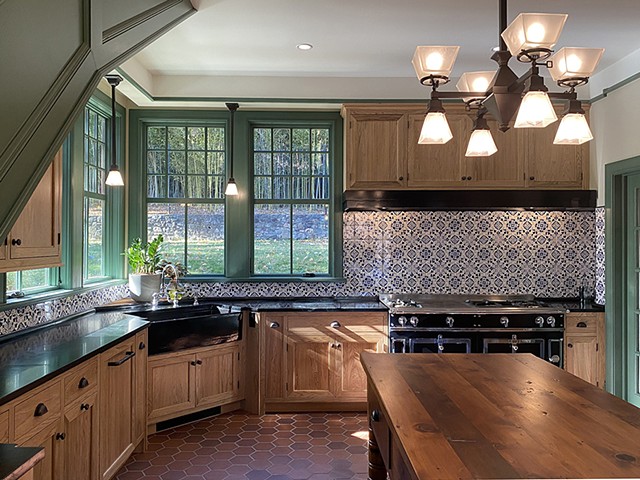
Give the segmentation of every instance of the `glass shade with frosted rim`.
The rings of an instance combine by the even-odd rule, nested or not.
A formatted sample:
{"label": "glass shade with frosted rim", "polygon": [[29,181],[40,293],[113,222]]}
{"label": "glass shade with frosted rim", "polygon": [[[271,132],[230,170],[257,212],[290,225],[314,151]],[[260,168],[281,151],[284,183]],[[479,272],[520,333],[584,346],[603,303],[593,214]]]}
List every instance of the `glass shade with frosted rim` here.
{"label": "glass shade with frosted rim", "polygon": [[558,40],[568,15],[562,14],[520,13],[512,22],[501,34],[502,37],[512,55],[517,56],[522,50],[549,49],[553,48]]}
{"label": "glass shade with frosted rim", "polygon": [[225,195],[228,196],[237,196],[238,194],[237,183],[236,185],[235,179],[232,177],[230,177],[225,190]]}
{"label": "glass shade with frosted rim", "polygon": [[554,81],[564,80],[574,78],[586,78],[590,77],[596,68],[604,51],[604,48],[587,48],[563,47],[549,59],[553,64],[549,71]]}
{"label": "glass shade with frosted rim", "polygon": [[417,46],[412,61],[416,74],[419,80],[432,75],[434,76],[449,77],[451,71],[459,50],[460,46]]}
{"label": "glass shade with frosted rim", "polygon": [[451,140],[453,136],[444,112],[429,112],[426,116],[419,137],[418,144],[444,144]]}
{"label": "glass shade with frosted rim", "polygon": [[546,92],[538,91],[529,91],[523,98],[516,117],[514,128],[543,128],[557,120],[557,116]]}
{"label": "glass shade with frosted rim", "polygon": [[559,126],[555,137],[553,143],[559,145],[579,145],[594,139],[584,114],[578,113],[566,113],[562,119]]}
{"label": "glass shade with frosted rim", "polygon": [[112,165],[104,184],[111,186],[124,186],[123,179],[121,173],[116,165]]}
{"label": "glass shade with frosted rim", "polygon": [[[456,85],[457,90],[461,92],[487,92],[495,74],[495,71],[477,71],[475,72],[465,72],[460,78]],[[468,102],[474,99],[476,97],[463,97],[463,101]]]}
{"label": "glass shade with frosted rim", "polygon": [[465,156],[468,157],[487,157],[497,153],[497,147],[489,129],[474,129],[471,134]]}

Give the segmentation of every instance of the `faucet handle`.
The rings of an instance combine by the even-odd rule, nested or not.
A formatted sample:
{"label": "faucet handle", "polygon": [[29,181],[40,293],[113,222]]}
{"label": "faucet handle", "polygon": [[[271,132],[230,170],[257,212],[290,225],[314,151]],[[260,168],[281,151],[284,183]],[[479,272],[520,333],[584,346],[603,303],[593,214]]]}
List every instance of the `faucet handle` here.
{"label": "faucet handle", "polygon": [[194,299],[193,304],[195,306],[199,305],[198,297],[194,295]]}
{"label": "faucet handle", "polygon": [[160,293],[157,292],[152,294],[152,301],[151,303],[153,308],[157,307],[159,302]]}

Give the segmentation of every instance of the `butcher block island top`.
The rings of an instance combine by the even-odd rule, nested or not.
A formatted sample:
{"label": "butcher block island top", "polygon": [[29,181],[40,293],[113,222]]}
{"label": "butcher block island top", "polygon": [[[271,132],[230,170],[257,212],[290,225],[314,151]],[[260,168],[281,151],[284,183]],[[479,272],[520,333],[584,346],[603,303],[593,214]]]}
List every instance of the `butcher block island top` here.
{"label": "butcher block island top", "polygon": [[640,409],[532,355],[524,354],[382,354],[363,352],[360,357],[367,376],[370,426],[369,477],[376,480],[385,478],[388,469],[392,480],[402,479],[608,478],[640,478]]}

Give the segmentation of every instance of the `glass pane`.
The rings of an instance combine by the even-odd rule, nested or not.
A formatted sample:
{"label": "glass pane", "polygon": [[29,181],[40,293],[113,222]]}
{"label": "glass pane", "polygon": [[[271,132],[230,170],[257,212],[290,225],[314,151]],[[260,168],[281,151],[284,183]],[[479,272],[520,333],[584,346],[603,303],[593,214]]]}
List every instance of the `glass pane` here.
{"label": "glass pane", "polygon": [[207,146],[208,150],[212,150],[223,151],[225,148],[225,141],[224,128],[220,127],[208,127],[207,130]]}
{"label": "glass pane", "polygon": [[188,149],[193,150],[205,150],[205,127],[188,127],[187,137],[188,141]]}
{"label": "glass pane", "polygon": [[188,175],[188,192],[187,196],[190,198],[206,198],[208,197],[206,189],[206,176],[202,175],[194,176],[196,175]]}
{"label": "glass pane", "polygon": [[100,115],[98,116],[97,131],[97,139],[101,141],[102,142],[106,142],[106,118]]}
{"label": "glass pane", "polygon": [[220,204],[209,205],[193,204],[188,206],[188,242],[187,265],[190,274],[224,274],[224,206]]}
{"label": "glass pane", "polygon": [[311,129],[312,145],[312,150],[318,152],[329,152],[329,129]]}
{"label": "glass pane", "polygon": [[104,182],[106,179],[105,174],[105,170],[101,169],[95,169],[95,176],[96,188],[95,192],[99,194],[104,194],[105,186]]}
{"label": "glass pane", "polygon": [[271,175],[271,153],[254,153],[254,173],[257,175]]}
{"label": "glass pane", "polygon": [[186,180],[184,176],[176,176],[170,175],[168,181],[168,198],[184,198],[185,194],[185,186]]}
{"label": "glass pane", "polygon": [[315,175],[329,175],[328,158],[328,154],[312,154],[312,173]]}
{"label": "glass pane", "polygon": [[273,199],[291,199],[290,190],[290,177],[273,177]]}
{"label": "glass pane", "polygon": [[293,144],[292,151],[310,151],[310,129],[293,129]]}
{"label": "glass pane", "polygon": [[148,175],[147,180],[148,185],[147,196],[150,198],[164,198],[167,196],[166,181],[166,177],[164,176]]}
{"label": "glass pane", "polygon": [[106,168],[106,158],[105,145],[102,143],[98,143],[97,146],[97,150],[96,161],[97,165],[101,168]]}
{"label": "glass pane", "polygon": [[6,275],[6,292],[10,292],[18,290],[18,276],[19,272],[8,272]]}
{"label": "glass pane", "polygon": [[290,207],[286,205],[254,205],[254,274],[291,274],[291,263],[290,259],[291,251],[290,239],[291,235],[290,226]]}
{"label": "glass pane", "polygon": [[311,179],[308,177],[293,177],[292,180],[293,186],[292,198],[297,199],[311,199]]}
{"label": "glass pane", "polygon": [[151,126],[147,128],[147,147],[153,149],[166,149],[166,127],[162,126]]}
{"label": "glass pane", "polygon": [[147,154],[147,172],[153,174],[158,174],[167,173],[166,168],[167,168],[166,155],[165,151],[149,151]]}
{"label": "glass pane", "polygon": [[254,128],[254,151],[271,151],[271,128]]}
{"label": "glass pane", "polygon": [[207,156],[208,158],[208,173],[212,174],[223,175],[225,174],[225,166],[224,164],[225,160],[225,156],[224,152],[208,152]]}
{"label": "glass pane", "polygon": [[164,242],[162,248],[162,255],[168,262],[179,262],[186,265],[185,254],[185,204],[147,203],[147,238],[151,239],[160,234],[164,235]]}
{"label": "glass pane", "polygon": [[317,177],[313,179],[313,189],[312,198],[316,200],[327,199],[328,201],[330,194],[329,177]]}
{"label": "glass pane", "polygon": [[209,197],[215,199],[220,199],[224,198],[224,191],[226,187],[225,178],[221,176],[208,176],[209,186]]}
{"label": "glass pane", "polygon": [[178,174],[186,174],[185,152],[171,152],[169,155],[169,173]]}
{"label": "glass pane", "polygon": [[254,179],[254,197],[257,199],[272,199],[271,184],[271,177],[260,177],[256,176]]}
{"label": "glass pane", "polygon": [[185,143],[186,127],[168,127],[168,150],[185,150]]}
{"label": "glass pane", "polygon": [[273,163],[274,175],[291,175],[291,154],[287,153],[281,153],[279,154],[273,154]]}
{"label": "glass pane", "polygon": [[103,238],[103,223],[104,201],[98,199],[86,198],[84,217],[85,221],[84,230],[84,278],[89,279],[104,276],[104,264],[102,240]]}
{"label": "glass pane", "polygon": [[291,151],[291,130],[287,128],[274,128],[273,131],[273,151]]}
{"label": "glass pane", "polygon": [[189,151],[188,154],[188,166],[187,164],[189,174],[206,174],[205,152],[193,152]]}
{"label": "glass pane", "polygon": [[87,134],[94,138],[96,138],[97,134],[97,115],[95,111],[89,110],[89,118]]}
{"label": "glass pane", "polygon": [[97,188],[97,175],[96,168],[91,166],[89,167],[88,168],[88,186],[87,191],[92,192],[96,192]]}
{"label": "glass pane", "polygon": [[46,287],[49,286],[49,268],[41,268],[43,269],[26,270],[21,272],[21,290]]}
{"label": "glass pane", "polygon": [[92,165],[96,165],[97,163],[97,143],[94,139],[89,139],[88,144],[88,152],[87,163],[91,164]]}
{"label": "glass pane", "polygon": [[293,207],[293,273],[305,273],[328,274],[329,270],[328,260],[329,256],[329,230],[328,211],[326,205],[298,205]]}
{"label": "glass pane", "polygon": [[308,175],[311,173],[310,162],[310,154],[306,153],[293,153],[292,156],[292,166],[294,175]]}

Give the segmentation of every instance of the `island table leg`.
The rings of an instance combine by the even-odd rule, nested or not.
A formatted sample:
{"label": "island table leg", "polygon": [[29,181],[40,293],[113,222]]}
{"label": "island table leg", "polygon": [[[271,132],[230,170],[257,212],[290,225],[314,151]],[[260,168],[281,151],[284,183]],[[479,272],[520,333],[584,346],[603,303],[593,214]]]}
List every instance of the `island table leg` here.
{"label": "island table leg", "polygon": [[387,480],[387,472],[384,464],[383,459],[374,435],[373,430],[370,426],[369,429],[368,452],[368,472],[369,480]]}

